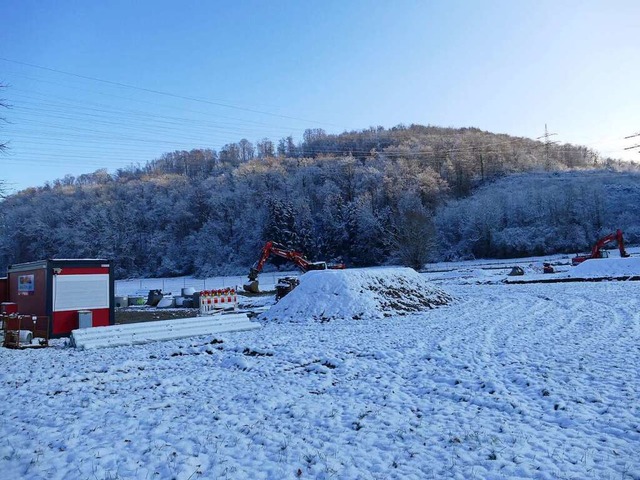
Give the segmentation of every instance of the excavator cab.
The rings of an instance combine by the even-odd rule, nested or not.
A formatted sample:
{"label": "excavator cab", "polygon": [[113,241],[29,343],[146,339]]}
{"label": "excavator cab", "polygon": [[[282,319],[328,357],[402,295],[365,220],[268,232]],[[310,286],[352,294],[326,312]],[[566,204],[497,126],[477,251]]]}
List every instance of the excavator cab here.
{"label": "excavator cab", "polygon": [[306,269],[307,271],[312,270],[325,270],[328,268],[327,263],[323,261],[318,261],[320,262],[310,262],[306,265]]}
{"label": "excavator cab", "polygon": [[295,288],[299,285],[299,279],[296,277],[292,277],[290,276],[288,277],[279,278],[277,283],[275,287],[276,287],[276,303],[278,301],[289,293]]}

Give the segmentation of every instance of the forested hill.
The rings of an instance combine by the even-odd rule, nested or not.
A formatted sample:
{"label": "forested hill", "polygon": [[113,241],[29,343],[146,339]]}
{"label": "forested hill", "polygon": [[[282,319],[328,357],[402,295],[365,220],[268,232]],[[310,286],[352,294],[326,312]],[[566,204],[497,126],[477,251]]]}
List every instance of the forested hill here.
{"label": "forested hill", "polygon": [[203,275],[244,272],[255,261],[264,242],[270,239],[305,252],[310,259],[341,260],[353,267],[397,263],[418,266],[429,260],[478,256],[522,255],[586,249],[602,231],[626,227],[632,241],[639,242],[638,219],[633,214],[640,198],[640,183],[637,165],[604,160],[587,147],[543,143],[529,139],[498,135],[472,128],[458,129],[417,126],[400,126],[329,135],[319,129],[306,130],[303,141],[296,144],[291,137],[274,142],[266,138],[254,144],[245,139],[224,146],[220,151],[201,149],[168,153],[144,166],[134,166],[109,174],[103,170],[77,177],[67,176],[43,187],[28,189],[6,198],[1,204],[0,266],[45,258],[109,258],[115,261],[118,277],[135,276]]}

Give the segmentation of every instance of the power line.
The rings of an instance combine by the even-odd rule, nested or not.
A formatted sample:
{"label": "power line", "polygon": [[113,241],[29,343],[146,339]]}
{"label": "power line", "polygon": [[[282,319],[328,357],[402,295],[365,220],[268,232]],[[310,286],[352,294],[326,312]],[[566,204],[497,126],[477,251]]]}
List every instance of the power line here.
{"label": "power line", "polygon": [[[624,148],[625,151],[629,150],[640,149],[640,144],[635,144],[635,145],[628,147]],[[640,132],[624,137],[624,139],[629,139],[634,138],[640,136]]]}
{"label": "power line", "polygon": [[[36,96],[34,99],[28,95],[16,95],[28,100],[37,101],[39,105],[57,106],[63,108],[70,108],[83,110],[106,111],[116,113],[123,113],[149,117],[168,118],[176,120],[193,121],[206,123],[219,126],[221,122],[208,120],[154,114],[139,110],[114,107],[113,104],[105,104],[83,100],[82,102],[76,99],[70,99],[59,95],[57,98],[72,103],[57,102],[52,104],[50,95],[37,92],[26,92]],[[212,116],[235,121],[241,124],[246,124],[264,127],[275,128],[270,124],[246,119],[224,116],[217,114],[185,108],[181,108],[182,111],[204,115],[208,118]],[[134,101],[155,106],[165,107],[155,102],[150,102],[139,99],[132,99],[120,96],[88,91],[91,93],[95,93],[129,101]],[[303,130],[299,127],[278,126],[278,130]],[[26,91],[19,88],[15,88],[11,91]],[[45,98],[46,101],[39,100],[37,97]]]}
{"label": "power line", "polygon": [[[57,96],[53,101],[49,95],[37,93],[24,96],[27,106],[17,107],[21,115],[12,117],[28,122],[30,126],[45,126],[49,131],[41,129],[33,131],[29,153],[37,155],[42,151],[44,156],[69,159],[74,158],[95,161],[96,157],[108,158],[110,162],[121,161],[121,157],[133,158],[146,155],[147,162],[152,160],[152,153],[147,154],[146,144],[163,145],[167,148],[185,149],[184,144],[188,141],[206,145],[226,134],[232,133],[242,135],[265,123],[222,116],[246,125],[209,121],[202,119],[154,114],[134,109],[120,108],[93,102],[88,102]],[[423,157],[472,153],[482,148],[485,155],[510,155],[509,146],[501,150],[500,145],[521,145],[530,148],[532,140],[525,138],[511,138],[507,140],[478,145],[462,140],[465,145],[452,146],[443,148],[436,146],[420,151],[405,151],[395,147],[376,153],[390,158]],[[269,113],[128,85],[11,60],[0,57],[1,60],[79,78],[181,99],[228,107],[255,113]],[[321,148],[308,150],[307,155],[355,155],[373,158],[369,150],[341,148]],[[559,143],[548,139],[557,133],[549,133],[545,123],[545,134],[537,139],[545,138],[545,163],[549,163],[550,145]],[[131,98],[86,90],[90,92],[131,101],[137,101],[157,105],[138,98]],[[20,129],[12,136],[29,140],[30,130]],[[572,151],[572,148],[556,148],[553,152]],[[64,120],[68,122],[47,123],[47,120]],[[273,114],[279,117],[307,121],[302,119]],[[172,141],[173,134],[179,136],[180,140]],[[49,146],[54,153],[43,152]],[[67,87],[65,83],[48,82]],[[85,122],[82,126],[70,122]],[[61,147],[67,149],[67,153],[59,151]],[[197,113],[208,115],[208,113],[188,110]],[[38,95],[47,101],[38,101]],[[81,82],[71,80],[70,84]],[[168,105],[157,106],[172,108]],[[253,123],[256,127],[246,126]],[[78,150],[86,150],[84,154]]]}
{"label": "power line", "polygon": [[[27,100],[13,105],[17,115],[12,116],[12,124],[16,125],[16,121],[23,118],[28,121],[30,116],[41,117],[55,117],[73,122],[80,121],[95,124],[111,124],[117,127],[126,128],[128,132],[133,128],[140,131],[155,131],[159,129],[163,132],[179,133],[183,135],[187,135],[200,132],[209,136],[216,132],[238,135],[244,137],[252,137],[273,134],[279,135],[283,134],[282,130],[268,128],[268,133],[261,127],[225,123],[213,122],[202,119],[152,114],[146,112],[106,108],[78,107],[61,103],[31,100]],[[228,137],[222,139],[228,141]]]}
{"label": "power line", "polygon": [[69,76],[102,83],[119,87],[126,88],[167,97],[174,98],[196,102],[253,113],[287,119],[323,125],[329,125],[334,127],[343,128],[343,126],[312,120],[296,117],[278,114],[234,105],[181,95],[163,91],[141,87],[85,75],[65,71],[33,64],[0,57],[0,60],[11,63],[56,73]]}
{"label": "power line", "polygon": [[[189,121],[189,119],[175,117],[157,116],[150,115],[143,112],[139,112],[129,111],[133,114],[153,118],[161,118],[174,119],[180,121]],[[485,146],[477,146],[473,145],[473,146],[461,148],[452,148],[448,149],[449,153],[463,152],[475,149],[476,148],[482,148]],[[558,142],[549,142],[548,137],[556,134],[549,134],[545,126],[545,135],[537,138],[545,138],[545,149],[547,157],[549,152],[548,150],[549,144]],[[322,152],[317,153],[344,153],[344,148],[336,152],[322,149]],[[421,155],[422,152],[413,153],[404,152],[396,155]],[[229,132],[234,132],[236,131],[229,128],[217,127],[216,129]],[[502,143],[517,143],[520,139],[511,139]],[[366,154],[370,152],[363,152],[355,150],[351,150],[351,152],[357,154],[359,153]],[[76,115],[77,112],[71,112],[66,115]],[[179,125],[177,123],[169,121],[166,123]],[[130,131],[131,123],[125,127]],[[112,110],[109,110],[105,113],[116,113]],[[103,121],[103,124],[109,124],[113,122]],[[84,113],[79,113],[77,115],[91,115]],[[89,109],[100,112],[100,109]],[[160,133],[157,129],[152,133]],[[492,142],[491,146],[494,146],[497,142]],[[92,115],[95,117],[100,118],[100,115]],[[211,133],[207,131],[207,135],[211,135]],[[138,131],[143,132],[139,127]],[[144,132],[149,132],[145,128]],[[386,155],[391,155],[388,151]],[[32,110],[37,110],[39,109],[32,108]],[[52,107],[54,104],[49,103]],[[150,126],[144,125],[148,128]],[[97,123],[94,120],[93,123]],[[76,117],[73,118],[75,121]]]}

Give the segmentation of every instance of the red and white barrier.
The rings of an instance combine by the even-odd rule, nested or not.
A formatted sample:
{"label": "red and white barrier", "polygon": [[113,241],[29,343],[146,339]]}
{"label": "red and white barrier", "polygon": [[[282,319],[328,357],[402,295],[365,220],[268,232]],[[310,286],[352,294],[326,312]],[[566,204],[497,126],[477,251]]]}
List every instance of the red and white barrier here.
{"label": "red and white barrier", "polygon": [[222,310],[235,310],[237,307],[237,295],[235,289],[228,288],[226,289],[200,291],[200,303],[199,308],[201,314],[208,314],[220,312]]}

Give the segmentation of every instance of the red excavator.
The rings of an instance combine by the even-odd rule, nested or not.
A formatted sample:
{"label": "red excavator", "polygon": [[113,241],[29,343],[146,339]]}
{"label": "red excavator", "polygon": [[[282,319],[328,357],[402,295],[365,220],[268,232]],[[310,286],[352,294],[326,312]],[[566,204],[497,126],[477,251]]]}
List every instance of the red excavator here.
{"label": "red excavator", "polygon": [[312,262],[306,259],[302,253],[293,250],[289,250],[282,246],[269,240],[264,246],[259,260],[251,267],[249,275],[249,282],[243,285],[244,289],[249,292],[258,293],[259,291],[257,278],[267,260],[271,255],[275,255],[281,257],[294,263],[303,273],[312,270],[341,269],[345,268],[345,264],[328,264],[324,261],[316,262]]}
{"label": "red excavator", "polygon": [[624,243],[622,231],[619,229],[614,233],[610,234],[598,240],[592,249],[591,254],[585,255],[577,255],[571,259],[573,266],[577,265],[589,259],[606,258],[608,257],[608,252],[602,248],[609,243],[615,241],[617,241],[621,257],[629,257],[629,256],[624,247]]}

